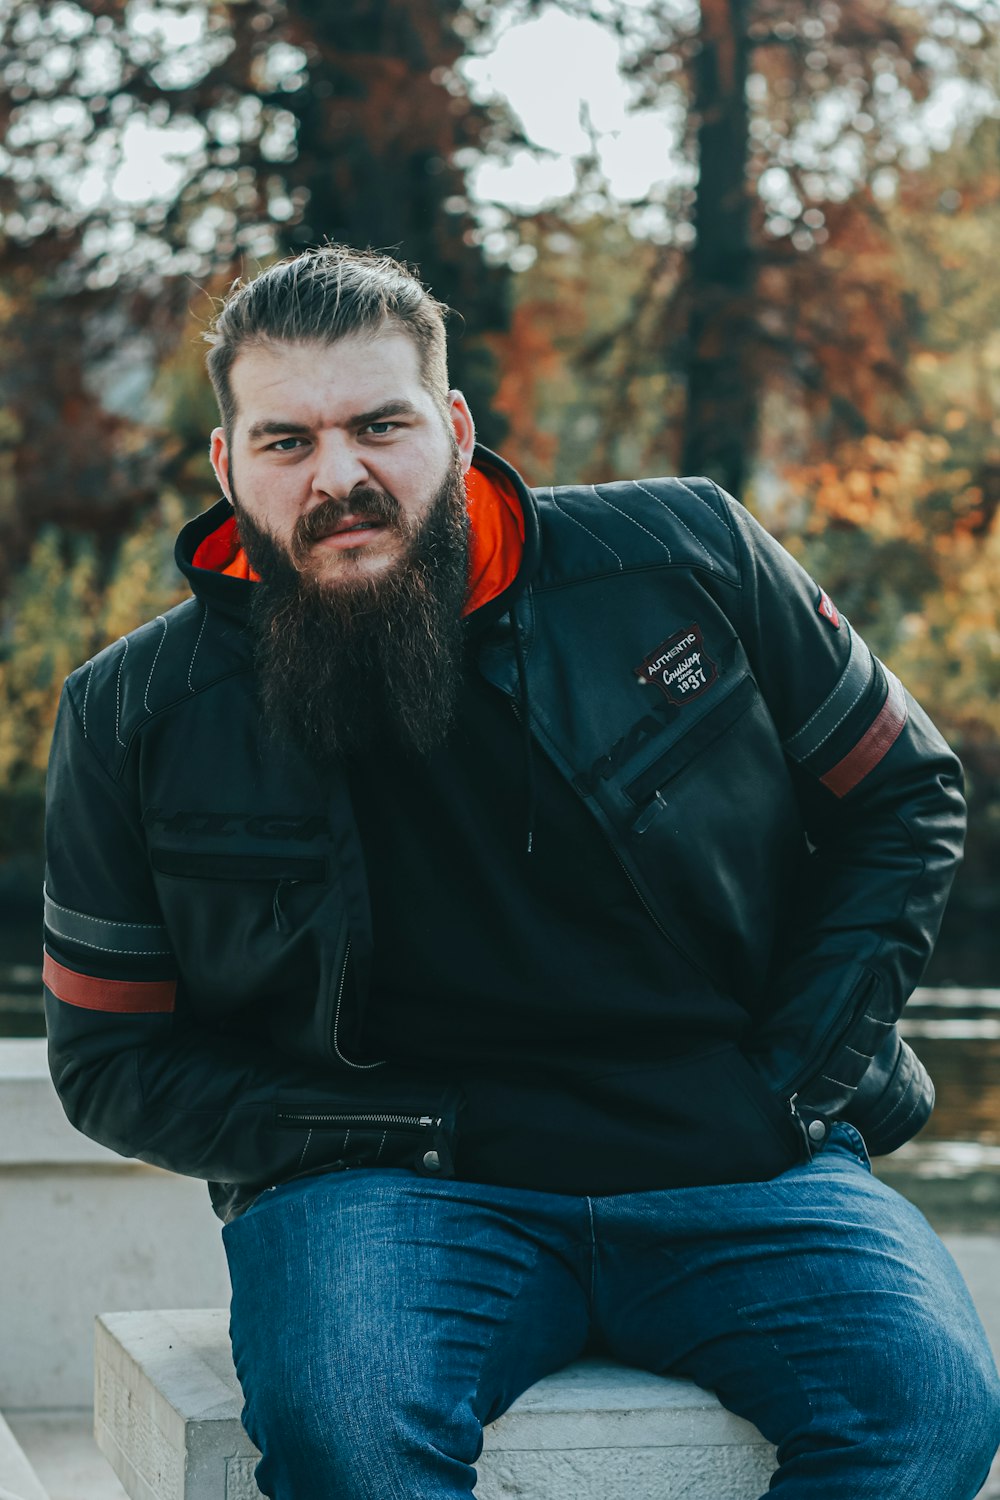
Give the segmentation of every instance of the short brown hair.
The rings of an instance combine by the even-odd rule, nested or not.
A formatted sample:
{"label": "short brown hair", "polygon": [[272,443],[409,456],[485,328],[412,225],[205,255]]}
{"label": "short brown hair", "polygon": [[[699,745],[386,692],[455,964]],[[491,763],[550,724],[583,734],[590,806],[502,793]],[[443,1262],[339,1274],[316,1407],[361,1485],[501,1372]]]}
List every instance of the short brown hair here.
{"label": "short brown hair", "polygon": [[270,342],[318,342],[327,346],[346,336],[360,332],[373,333],[394,323],[414,341],[418,355],[422,382],[442,412],[446,412],[448,384],[445,327],[446,305],[434,299],[408,267],[388,256],[336,244],[328,244],[274,264],[255,277],[235,282],[205,338],[211,345],[206,362],[227,437],[231,436],[236,413],[230,378],[232,365],[243,347]]}

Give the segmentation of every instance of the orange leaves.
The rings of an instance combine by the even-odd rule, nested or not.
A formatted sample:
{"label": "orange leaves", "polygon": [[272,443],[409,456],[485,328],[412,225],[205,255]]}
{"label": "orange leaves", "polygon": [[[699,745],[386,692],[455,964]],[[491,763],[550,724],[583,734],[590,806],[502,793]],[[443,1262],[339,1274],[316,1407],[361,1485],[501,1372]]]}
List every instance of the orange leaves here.
{"label": "orange leaves", "polygon": [[[912,430],[893,440],[870,435],[837,449],[831,458],[791,467],[782,476],[806,517],[798,553],[831,588],[837,585],[838,557],[853,581],[860,565],[869,577],[866,606],[871,617],[855,621],[875,635],[890,665],[951,733],[979,732],[1000,735],[1000,522],[982,484],[945,434]],[[948,424],[946,411],[943,423],[964,439],[967,422]]]}
{"label": "orange leaves", "polygon": [[868,434],[856,443],[840,446],[834,459],[790,466],[783,476],[790,490],[807,503],[809,515],[806,531],[817,535],[831,525],[863,527],[874,539],[904,539],[921,545],[928,541],[939,551],[947,551],[955,535],[973,532],[982,520],[982,489],[973,483],[969,469],[956,465],[950,442],[941,434],[912,431],[895,440]]}
{"label": "orange leaves", "polygon": [[532,298],[517,305],[512,314],[509,330],[502,336],[486,336],[483,342],[502,358],[503,366],[492,404],[495,411],[507,419],[508,429],[505,450],[512,461],[530,475],[545,475],[551,471],[557,448],[557,437],[538,427],[537,415],[539,387],[560,381],[564,359],[556,347],[560,322],[565,320],[565,311],[556,303]]}

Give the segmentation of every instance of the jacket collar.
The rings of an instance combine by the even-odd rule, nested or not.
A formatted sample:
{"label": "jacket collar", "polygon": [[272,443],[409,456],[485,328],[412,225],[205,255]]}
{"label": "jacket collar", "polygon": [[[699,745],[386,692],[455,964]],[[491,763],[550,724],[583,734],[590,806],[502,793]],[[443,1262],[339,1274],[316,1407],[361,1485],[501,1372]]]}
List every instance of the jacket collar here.
{"label": "jacket collar", "polygon": [[[248,618],[253,586],[251,579],[220,571],[225,560],[221,555],[226,549],[226,528],[233,519],[232,507],[224,497],[185,525],[178,536],[175,548],[175,562],[197,598],[221,612],[244,621]],[[538,568],[540,544],[539,519],[534,495],[514,468],[497,455],[477,443],[473,455],[473,467],[485,475],[507,481],[514,491],[523,515],[524,543],[520,566],[514,579],[496,595],[466,617],[476,632],[500,618],[531,582]],[[215,536],[220,536],[214,568],[195,564],[196,553]],[[201,560],[212,553],[210,545],[206,545]]]}

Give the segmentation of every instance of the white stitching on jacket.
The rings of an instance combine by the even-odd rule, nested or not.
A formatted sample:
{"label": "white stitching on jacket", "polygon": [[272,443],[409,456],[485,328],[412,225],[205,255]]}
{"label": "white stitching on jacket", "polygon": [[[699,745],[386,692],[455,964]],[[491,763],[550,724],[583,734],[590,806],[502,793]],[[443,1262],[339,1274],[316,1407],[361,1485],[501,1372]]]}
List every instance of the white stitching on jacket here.
{"label": "white stitching on jacket", "polygon": [[549,490],[551,499],[556,508],[575,524],[582,529],[602,546],[616,557],[620,571],[624,571],[624,564],[618,553],[599,536],[562,506],[556,499],[554,493],[554,488],[550,486]]}
{"label": "white stitching on jacket", "polygon": [[85,739],[88,737],[86,719],[89,694],[95,662],[91,660],[87,677],[82,709],[82,726]]}
{"label": "white stitching on jacket", "polygon": [[107,926],[119,927],[155,931],[165,931],[163,924],[155,923],[129,923],[100,918],[65,907],[54,901],[43,886],[43,898],[55,909],[73,917]]}
{"label": "white stitching on jacket", "polygon": [[680,515],[665,499],[649,489],[639,481],[632,481],[635,487],[652,498],[669,512],[689,534],[696,544],[709,560],[710,565],[714,568],[714,560],[711,554],[697,536]]}
{"label": "white stitching on jacket", "polygon": [[52,930],[56,935],[77,946],[84,946],[92,950],[112,954],[116,954],[140,956],[172,956],[173,949],[154,950],[142,948],[138,949],[119,947],[109,947],[90,942],[65,932],[57,931],[53,926]]}
{"label": "white stitching on jacket", "polygon": [[868,690],[869,682],[867,679],[858,693],[834,724],[817,743],[809,753],[814,755],[827,741],[846,718]]}
{"label": "white stitching on jacket", "polygon": [[[785,741],[786,748],[793,757],[798,758],[797,753],[793,748],[794,742],[801,737],[821,714],[825,712],[831,702],[840,691],[854,663],[856,644],[859,653],[866,649],[863,644],[858,644],[860,639],[852,630],[851,637],[851,647],[848,660],[835,686],[806,722]],[[836,722],[823,736],[819,741],[808,750],[807,757],[815,754],[827,741],[853,709],[869,687],[874,673],[874,659],[869,651],[869,670],[866,674],[861,689]]]}
{"label": "white stitching on jacket", "polygon": [[205,604],[201,626],[198,634],[189,665],[187,677],[188,690],[193,692],[193,686],[192,677],[195,660],[207,619],[208,608]]}
{"label": "white stitching on jacket", "polygon": [[157,646],[149,674],[144,695],[144,705],[148,713],[152,712],[148,699],[149,691],[159,655],[166,637],[168,626],[168,622],[164,616],[157,616],[157,620],[162,620],[164,628],[163,633]]}
{"label": "white stitching on jacket", "polygon": [[[907,1094],[903,1093],[888,1114],[876,1121],[870,1129],[882,1129],[895,1113],[901,1103],[905,1101]],[[911,1117],[923,1103],[923,1096],[919,1091],[917,1097],[910,1109],[898,1124],[897,1130],[902,1129]]]}
{"label": "white stitching on jacket", "polygon": [[676,477],[675,482],[679,484],[705,506],[716,520],[721,520],[732,538],[736,540],[733,524],[730,519],[728,506],[724,493],[718,485],[711,481],[722,502],[722,512],[721,516],[707,500],[682,479]]}
{"label": "white stitching on jacket", "polygon": [[305,1158],[311,1139],[314,1130],[310,1127],[307,1133],[306,1140],[299,1158],[296,1169],[301,1168]]}
{"label": "white stitching on jacket", "polygon": [[810,716],[789,739],[789,744],[803,734],[824,711],[832,699],[836,696],[852,667],[858,638],[849,625],[850,635],[850,644],[847,662],[835,685],[827,696]]}
{"label": "white stitching on jacket", "polygon": [[590,487],[598,498],[634,525],[657,543],[667,553],[668,561],[672,561],[672,555],[668,545],[633,517],[602,495],[597,486],[591,485]]}
{"label": "white stitching on jacket", "polygon": [[122,671],[128,651],[128,637],[122,637],[124,648],[119,665],[116,684],[116,705],[115,728],[116,740],[124,748],[125,743],[120,736],[120,704]]}

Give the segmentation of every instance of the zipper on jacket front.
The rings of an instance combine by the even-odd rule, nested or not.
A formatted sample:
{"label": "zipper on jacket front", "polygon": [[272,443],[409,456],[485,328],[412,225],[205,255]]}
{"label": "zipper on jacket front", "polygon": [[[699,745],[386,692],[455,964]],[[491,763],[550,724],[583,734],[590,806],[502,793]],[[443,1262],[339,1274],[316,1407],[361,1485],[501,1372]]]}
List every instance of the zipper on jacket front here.
{"label": "zipper on jacket front", "polygon": [[331,1043],[336,1058],[347,1066],[357,1070],[370,1070],[385,1065],[385,1060],[368,1063],[360,1063],[350,1060],[340,1049],[338,1038],[339,1024],[352,941],[348,938],[340,974],[335,1005],[335,1010],[331,1033]]}
{"label": "zipper on jacket front", "polygon": [[410,1115],[386,1113],[360,1114],[334,1113],[279,1112],[276,1117],[278,1123],[318,1127],[329,1125],[359,1127],[367,1126],[436,1129],[442,1126],[442,1118],[428,1115]]}
{"label": "zipper on jacket front", "polygon": [[787,1100],[787,1106],[793,1125],[803,1145],[806,1160],[812,1160],[817,1144],[810,1137],[805,1122],[799,1112],[797,1103],[798,1097],[797,1093],[793,1093]]}
{"label": "zipper on jacket front", "polygon": [[713,985],[717,983],[712,975],[698,959],[667,929],[656,915],[617,850],[608,838],[609,847],[646,913],[667,942],[681,953],[686,960]]}

